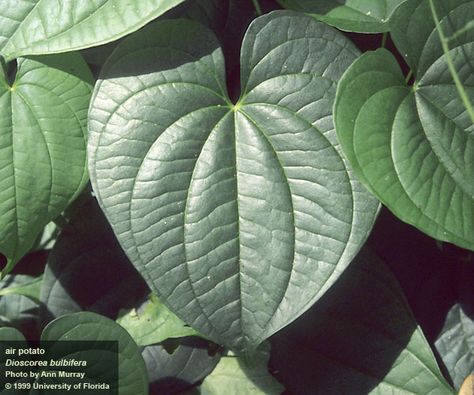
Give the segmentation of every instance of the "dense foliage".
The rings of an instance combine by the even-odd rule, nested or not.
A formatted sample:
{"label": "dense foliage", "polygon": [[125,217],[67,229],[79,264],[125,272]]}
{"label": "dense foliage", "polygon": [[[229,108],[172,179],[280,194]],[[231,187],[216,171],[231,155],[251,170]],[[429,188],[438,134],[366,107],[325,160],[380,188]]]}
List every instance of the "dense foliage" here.
{"label": "dense foliage", "polygon": [[474,272],[472,254],[474,243],[474,0],[375,0],[368,1],[244,0],[118,0],[72,1],[34,0],[0,3],[0,53],[2,57],[0,97],[0,251],[4,259],[0,287],[0,340],[118,340],[119,394],[367,394],[452,394],[461,389],[469,395],[469,375],[474,369]]}

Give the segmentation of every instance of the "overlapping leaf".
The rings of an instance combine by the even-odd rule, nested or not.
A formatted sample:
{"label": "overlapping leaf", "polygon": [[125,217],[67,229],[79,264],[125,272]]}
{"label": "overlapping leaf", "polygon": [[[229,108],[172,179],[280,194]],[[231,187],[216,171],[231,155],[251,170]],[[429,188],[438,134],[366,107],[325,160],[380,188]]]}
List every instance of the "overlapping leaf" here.
{"label": "overlapping leaf", "polygon": [[160,343],[169,338],[177,338],[189,336],[198,336],[195,330],[186,325],[177,317],[173,314],[157,299],[153,294],[150,299],[146,301],[137,309],[132,309],[120,316],[116,321],[127,330],[138,345],[143,346]]}
{"label": "overlapping leaf", "polygon": [[142,352],[148,371],[150,395],[158,395],[165,394],[169,395],[180,394],[205,378],[216,366],[220,358],[219,354],[212,356],[208,354],[207,348],[198,345],[186,344],[180,344],[170,355],[163,346],[158,344],[145,347]]}
{"label": "overlapping leaf", "polygon": [[66,0],[57,1],[53,0],[5,0],[0,3],[0,53],[8,60],[26,55],[55,53],[75,50],[106,43],[117,39],[138,29],[184,0],[90,0],[86,1]]}
{"label": "overlapping leaf", "polygon": [[401,289],[386,266],[371,254],[364,251],[355,260],[342,276],[338,282],[305,316],[272,338],[272,368],[278,371],[277,377],[292,393],[304,395],[319,394],[335,395],[344,394],[416,394],[445,395],[454,393],[442,375],[432,351],[422,332],[415,321]]}
{"label": "overlapping leaf", "polygon": [[35,285],[35,278],[27,275],[15,274],[17,275],[7,275],[0,283],[0,293],[4,293],[0,298],[0,326],[11,326],[16,328],[28,336],[33,336],[37,335],[38,317],[38,312],[39,306],[37,300],[37,295],[33,295],[28,289],[28,285]]}
{"label": "overlapping leaf", "polygon": [[466,313],[461,305],[457,304],[452,307],[447,316],[445,323],[440,335],[436,341],[436,347],[453,380],[455,387],[459,389],[466,377],[474,371],[474,320]]}
{"label": "overlapping leaf", "polygon": [[290,12],[275,12],[256,19],[246,33],[241,54],[241,98],[235,106],[227,98],[223,56],[215,37],[206,29],[190,21],[164,21],[143,30],[121,43],[105,66],[91,105],[89,150],[91,179],[100,203],[130,259],[163,301],[186,322],[216,342],[241,351],[252,348],[302,313],[329,288],[359,249],[372,225],[378,205],[355,180],[340,153],[333,128],[331,111],[337,80],[358,53],[354,46],[338,32],[310,17]]}
{"label": "overlapping leaf", "polygon": [[219,395],[224,387],[227,395],[238,395],[242,394],[255,395],[279,395],[284,391],[284,387],[268,372],[269,349],[258,351],[250,363],[234,355],[223,356],[211,374],[207,376],[200,387],[200,391],[201,395]]}
{"label": "overlapping leaf", "polygon": [[[118,384],[118,394],[123,395],[144,395],[148,394],[148,381],[145,363],[137,345],[126,331],[112,320],[94,313],[84,312],[79,312],[62,316],[51,322],[44,330],[41,336],[41,341],[118,341],[118,347],[117,351],[118,357]],[[107,356],[104,352],[102,358]],[[83,353],[87,353],[86,349]]]}
{"label": "overlapping leaf", "polygon": [[[53,319],[62,315],[86,310],[98,313],[115,319],[120,309],[131,308],[150,292],[141,277],[132,266],[117,242],[95,199],[90,198],[80,206],[58,238],[54,247],[49,255],[42,284],[40,297],[42,304],[40,311],[40,318],[44,325]],[[83,292],[85,283],[87,287],[87,292]]]}
{"label": "overlapping leaf", "polygon": [[[395,59],[387,50],[366,53],[353,64],[340,81],[335,106],[335,122],[338,135],[345,152],[358,176],[374,194],[401,219],[417,227],[431,236],[470,249],[474,249],[474,184],[472,176],[474,169],[474,145],[473,124],[458,92],[449,69],[447,57],[443,53],[427,0],[421,2],[414,0],[403,4],[394,14],[392,23],[400,29],[393,35],[400,50],[415,69],[416,82],[413,87],[408,87]],[[473,33],[466,32],[453,41],[449,54],[470,100],[474,102],[474,37]],[[467,18],[474,18],[474,2],[458,1],[436,2],[436,6],[445,11],[438,15],[447,15],[441,21],[441,28],[448,34],[464,27]],[[404,31],[400,26],[407,22],[402,16],[419,23],[420,31],[410,24]],[[420,5],[409,17],[406,8],[411,6],[415,3]],[[418,8],[424,11],[419,15]]]}
{"label": "overlapping leaf", "polygon": [[15,81],[10,85],[6,75],[0,76],[0,250],[8,259],[7,271],[32,247],[37,237],[46,225],[61,213],[82,188],[87,180],[85,140],[87,108],[90,99],[92,78],[86,64],[78,54],[69,54],[62,56],[49,56],[36,59],[19,59]]}
{"label": "overlapping leaf", "polygon": [[389,19],[393,12],[404,0],[329,0],[278,0],[281,5],[287,8],[307,13],[313,15],[320,20],[325,22],[340,29],[349,31],[371,33],[385,32],[389,30]]}

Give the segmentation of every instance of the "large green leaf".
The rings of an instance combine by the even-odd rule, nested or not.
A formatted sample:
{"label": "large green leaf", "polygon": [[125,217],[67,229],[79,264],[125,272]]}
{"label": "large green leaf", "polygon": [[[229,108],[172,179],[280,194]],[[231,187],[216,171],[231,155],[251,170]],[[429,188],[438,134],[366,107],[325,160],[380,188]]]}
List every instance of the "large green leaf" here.
{"label": "large green leaf", "polygon": [[65,315],[56,319],[46,326],[41,336],[41,341],[118,341],[118,395],[148,395],[148,381],[145,363],[138,347],[128,333],[119,325],[112,320],[94,313],[84,312]]}
{"label": "large green leaf", "polygon": [[36,239],[46,225],[61,213],[83,187],[87,179],[85,140],[87,110],[91,94],[92,77],[87,66],[78,54],[69,54],[64,56],[48,56],[32,59],[18,59],[18,68],[14,82],[10,85],[7,77],[3,73],[0,77],[0,251],[8,258],[7,272],[32,247]]}
{"label": "large green leaf", "polygon": [[404,0],[277,0],[283,7],[307,13],[314,16],[318,19],[338,28],[347,31],[371,33],[385,32],[389,30],[389,19],[394,11]]}
{"label": "large green leaf", "polygon": [[[449,69],[447,57],[443,54],[431,14],[426,9],[426,0],[423,29],[429,24],[431,30],[423,48],[418,51],[414,50],[407,57],[415,67],[416,82],[413,87],[408,87],[395,59],[388,51],[380,50],[364,54],[350,67],[340,81],[335,104],[335,124],[342,147],[359,178],[399,218],[435,238],[453,243],[466,248],[474,249],[474,184],[472,176],[474,169],[474,144],[473,125],[454,83]],[[449,54],[470,100],[474,102],[474,35],[466,33],[454,42]],[[470,2],[470,8],[461,0],[449,2],[453,7],[448,20],[443,18],[442,25],[443,30],[448,24],[452,30],[462,29],[467,17],[474,18],[474,2]],[[413,29],[407,37],[407,44],[419,34],[424,35]],[[401,52],[407,53],[402,45]]]}
{"label": "large green leaf", "polygon": [[280,381],[294,394],[302,395],[323,394],[327,395],[352,394],[409,394],[418,395],[453,394],[453,390],[443,377],[432,351],[421,330],[415,321],[401,289],[387,267],[373,255],[364,250],[354,261],[341,277],[338,282],[315,306],[296,322],[272,338],[272,357],[270,363]]}
{"label": "large green leaf", "polygon": [[26,55],[53,53],[75,50],[106,43],[117,39],[138,29],[184,0],[90,0],[86,1],[66,0],[26,0],[14,1],[8,0],[0,2],[0,51],[7,60]]}
{"label": "large green leaf", "polygon": [[352,259],[370,231],[378,205],[353,177],[339,151],[332,121],[331,111],[337,79],[358,54],[355,47],[337,31],[309,17],[291,12],[273,12],[255,20],[247,32],[242,46],[241,65],[242,96],[236,105],[229,102],[225,88],[224,60],[216,39],[206,28],[189,21],[162,21],[128,38],[119,46],[105,65],[91,104],[89,152],[91,179],[99,201],[130,259],[162,300],[183,320],[214,341],[240,351],[252,348],[305,311],[329,288]]}

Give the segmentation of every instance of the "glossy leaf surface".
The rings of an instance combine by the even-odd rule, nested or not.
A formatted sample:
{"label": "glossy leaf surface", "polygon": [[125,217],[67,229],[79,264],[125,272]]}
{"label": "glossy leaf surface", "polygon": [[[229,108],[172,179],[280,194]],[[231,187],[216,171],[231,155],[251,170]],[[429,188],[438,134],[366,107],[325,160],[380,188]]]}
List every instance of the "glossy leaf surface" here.
{"label": "glossy leaf surface", "polygon": [[129,258],[162,300],[183,320],[212,340],[240,351],[251,349],[306,310],[330,287],[358,250],[371,228],[378,205],[354,178],[340,152],[333,127],[331,112],[337,79],[358,54],[355,47],[337,31],[309,17],[290,12],[274,12],[255,19],[246,34],[241,51],[242,95],[235,106],[227,98],[223,55],[215,38],[206,28],[189,21],[162,21],[132,36],[119,45],[105,66],[91,103],[89,152],[91,180],[99,201]]}
{"label": "glossy leaf surface", "polygon": [[117,39],[138,29],[184,0],[90,0],[86,1],[66,0],[57,1],[53,0],[5,0],[0,3],[0,53],[8,60],[22,56],[62,52],[75,50],[106,43]]}
{"label": "glossy leaf surface", "polygon": [[307,13],[313,15],[320,20],[345,31],[372,33],[385,32],[389,30],[388,20],[394,11],[404,0],[322,0],[277,0],[283,7]]}
{"label": "glossy leaf surface", "polygon": [[82,189],[87,179],[85,142],[87,109],[91,94],[92,77],[87,66],[78,54],[70,54],[63,56],[49,56],[40,58],[19,60],[15,80],[10,84],[6,75],[0,75],[0,251],[9,259],[5,272],[9,271],[14,265],[33,245],[36,239],[46,225],[60,214]]}
{"label": "glossy leaf surface", "polygon": [[[450,242],[469,249],[474,249],[474,184],[472,176],[474,169],[474,148],[473,125],[453,80],[448,63],[448,58],[443,53],[428,2],[424,0],[416,10],[412,10],[414,20],[404,33],[394,33],[394,38],[401,52],[414,68],[416,79],[414,87],[408,87],[394,57],[384,50],[366,53],[353,64],[341,79],[338,89],[335,106],[335,121],[338,135],[345,152],[360,180],[399,218],[437,239]],[[474,58],[474,36],[473,31],[463,34],[451,43],[449,54],[460,80],[464,86],[469,100],[474,103],[474,70],[472,66]],[[451,9],[449,16],[441,21],[441,27],[446,34],[464,28],[467,18],[474,18],[474,3],[460,0],[435,4],[446,12]],[[404,30],[400,26],[407,21],[399,16],[404,15],[411,21],[412,15],[404,9],[417,1],[405,2],[395,13],[393,19],[394,29]],[[419,24],[420,32],[412,24],[423,18],[424,22]]]}

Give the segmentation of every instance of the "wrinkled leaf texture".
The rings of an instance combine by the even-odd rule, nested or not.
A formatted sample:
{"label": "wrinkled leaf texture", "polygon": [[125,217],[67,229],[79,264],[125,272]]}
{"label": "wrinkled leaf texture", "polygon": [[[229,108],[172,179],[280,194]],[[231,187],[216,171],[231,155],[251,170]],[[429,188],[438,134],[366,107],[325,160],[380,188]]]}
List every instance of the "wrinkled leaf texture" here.
{"label": "wrinkled leaf texture", "polygon": [[138,29],[178,4],[184,0],[89,0],[85,1],[69,0],[1,0],[0,5],[0,52],[8,61],[20,56],[56,53],[76,50],[107,43],[115,40]]}
{"label": "wrinkled leaf texture", "polygon": [[[343,148],[360,180],[399,218],[437,239],[450,242],[469,249],[474,249],[474,184],[472,176],[474,169],[474,127],[456,89],[443,52],[427,0],[407,1],[396,10],[391,21],[393,38],[399,49],[415,72],[416,80],[413,87],[407,87],[395,57],[383,49],[363,54],[347,71],[338,86],[334,113],[337,132]],[[450,55],[468,96],[474,103],[474,31],[471,29],[450,42]],[[467,21],[474,18],[474,2],[463,0],[435,1],[444,34],[450,36],[465,26]]]}
{"label": "wrinkled leaf texture", "polygon": [[389,31],[389,19],[394,11],[404,0],[302,0],[277,0],[281,5],[286,8],[307,13],[326,23],[346,31],[366,33],[376,33]]}
{"label": "wrinkled leaf texture", "polygon": [[0,252],[7,257],[8,263],[3,273],[8,272],[16,263],[34,244],[36,239],[46,225],[60,214],[79,193],[87,182],[86,159],[86,123],[88,106],[92,91],[92,77],[88,68],[80,55],[74,53],[61,56],[53,55],[30,59],[22,58],[18,60],[18,68],[15,79],[11,86],[6,75],[0,75]]}
{"label": "wrinkled leaf texture", "polygon": [[205,28],[193,22],[181,20],[162,21],[135,34],[120,44],[106,64],[93,96],[89,117],[90,132],[89,151],[91,180],[98,199],[130,259],[163,301],[183,320],[213,341],[239,351],[250,350],[305,311],[331,286],[353,257],[371,229],[378,205],[353,177],[340,153],[333,128],[331,111],[337,80],[359,52],[342,34],[310,17],[286,11],[266,14],[253,22],[245,35],[241,55],[241,97],[235,105],[229,101],[226,91],[224,58],[215,37]]}

